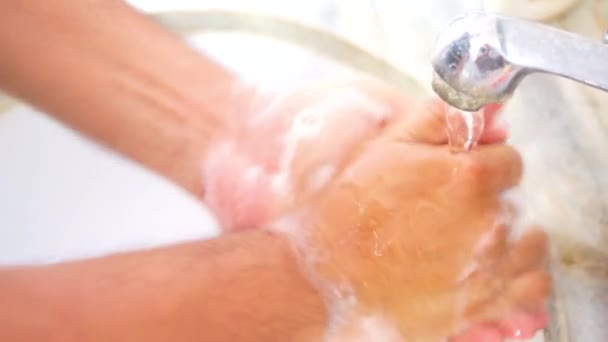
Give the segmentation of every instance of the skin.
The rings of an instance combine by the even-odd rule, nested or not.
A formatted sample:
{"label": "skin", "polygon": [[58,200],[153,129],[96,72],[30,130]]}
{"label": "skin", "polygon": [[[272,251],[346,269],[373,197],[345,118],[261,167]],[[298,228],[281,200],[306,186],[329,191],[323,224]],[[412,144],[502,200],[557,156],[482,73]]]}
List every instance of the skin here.
{"label": "skin", "polygon": [[[469,155],[447,153],[445,107],[439,103],[417,104],[382,86],[370,82],[348,85],[362,90],[368,96],[386,105],[385,116],[361,110],[366,107],[348,102],[337,111],[321,112],[326,126],[314,138],[301,140],[291,164],[292,189],[298,189],[298,196],[287,201],[287,208],[305,212],[296,215],[297,226],[309,228],[315,238],[304,244],[304,256],[319,248],[322,254],[338,249],[341,253],[325,265],[314,265],[333,285],[346,277],[356,277],[350,282],[364,284],[367,291],[360,295],[373,303],[363,303],[360,309],[367,314],[381,312],[403,321],[400,330],[408,339],[433,340],[438,337],[463,333],[462,340],[502,340],[504,336],[517,337],[530,336],[546,324],[543,305],[550,284],[542,263],[546,250],[544,233],[533,231],[516,243],[508,241],[508,220],[498,227],[496,223],[511,210],[508,203],[501,203],[500,193],[518,183],[521,171],[520,159],[512,149],[500,144],[506,137],[505,131],[493,126],[492,118],[499,106],[488,107],[485,114],[488,125],[481,138],[481,144],[497,145],[496,150],[481,150]],[[224,184],[216,189],[228,205],[218,212],[228,218],[239,217],[251,220],[244,228],[254,226],[283,211],[273,206],[273,202],[285,203],[268,189],[272,176],[280,169],[278,161],[286,148],[277,143],[269,154],[254,154],[261,148],[253,147],[246,161],[232,151],[221,156],[216,182]],[[353,173],[353,169],[372,168],[353,176],[357,182],[336,188],[328,205],[321,192],[307,188],[307,176],[329,162],[339,171],[328,183],[339,181],[342,173]],[[408,294],[405,283],[425,286],[418,291],[427,291],[428,283],[458,283],[447,294],[430,293],[425,297],[415,290]],[[436,248],[439,235],[450,248],[435,251],[433,255],[445,255],[441,262],[419,258],[420,248]],[[385,239],[394,245],[398,258],[380,258],[381,266],[375,252]],[[459,283],[458,277],[479,260],[487,261],[489,270],[469,270],[480,274]],[[252,186],[241,170],[254,165],[266,170]],[[264,113],[279,130],[289,132],[297,120],[290,116],[282,123],[270,114]],[[390,197],[380,200],[376,189],[383,185],[403,198]],[[413,313],[411,298],[418,298],[421,307],[433,308],[425,312]],[[456,310],[456,299],[464,296],[474,298],[458,305],[465,307],[456,315],[448,315]],[[311,197],[311,203],[327,205],[322,211],[302,209]],[[420,239],[412,239],[410,233],[400,242],[399,231],[413,232],[421,228]],[[446,235],[446,226],[470,226],[469,236],[464,229],[453,230],[454,235]],[[411,269],[421,268],[420,284],[412,283]],[[442,278],[424,280],[426,271],[446,273]],[[250,129],[255,138],[272,136],[269,131]],[[298,109],[302,102],[287,98],[283,105]],[[398,182],[378,185],[373,175],[384,174],[382,179]],[[348,121],[350,130],[336,130],[333,124]],[[368,206],[375,211],[364,217],[349,214],[366,210]],[[338,96],[343,89],[339,86],[322,92]],[[403,154],[403,161],[418,165],[390,164]],[[431,199],[423,196],[427,189],[438,189]],[[456,255],[462,255],[458,263],[450,264],[445,262]],[[453,179],[459,190],[442,186]],[[322,104],[323,98],[318,99],[310,89],[306,94]],[[415,216],[421,203],[430,208]],[[399,188],[409,189],[419,187],[419,191],[394,192]],[[381,292],[384,302],[373,302],[370,298],[378,297]],[[362,272],[362,266],[371,263],[370,272]],[[351,227],[361,227],[361,234],[353,232]],[[446,221],[441,221],[435,214],[445,214]],[[254,199],[249,206],[241,204],[249,198]],[[302,234],[298,228],[294,234],[297,241]],[[355,251],[344,253],[349,243]],[[450,297],[444,301],[431,300],[436,297]],[[392,216],[378,202],[391,208]],[[433,162],[420,169],[427,158]],[[487,246],[480,248],[481,240],[487,240]],[[435,332],[436,336],[424,336],[425,332]],[[461,216],[447,215],[454,212],[467,214]],[[371,195],[369,204],[361,199]],[[443,317],[437,321],[437,315],[442,309]],[[417,149],[422,142],[429,148]],[[319,233],[317,225],[328,232]],[[396,284],[391,280],[405,278]],[[379,227],[366,227],[370,222]],[[239,188],[247,190],[241,192],[232,191]],[[462,203],[459,199],[474,199]],[[413,222],[404,228],[403,222]],[[318,214],[320,223],[313,220]],[[428,269],[435,263],[435,271]],[[389,303],[397,303],[391,310]],[[459,203],[469,204],[464,209]],[[425,175],[411,178],[407,175]],[[334,273],[326,274],[329,267]],[[417,323],[430,322],[430,326]],[[374,283],[373,279],[385,280]]]}
{"label": "skin", "polygon": [[[486,145],[466,156],[447,153],[446,146],[420,145],[418,141],[412,142],[403,137],[391,135],[371,142],[318,200],[312,203],[312,209],[301,214],[312,227],[307,242],[302,248],[307,256],[318,254],[320,258],[310,258],[311,265],[324,280],[334,284],[345,282],[351,287],[342,296],[352,292],[358,300],[355,316],[381,313],[394,323],[396,328],[407,341],[433,341],[456,334],[478,322],[498,320],[518,310],[533,314],[542,311],[549,284],[548,276],[544,269],[543,259],[546,252],[545,235],[535,229],[513,243],[508,240],[508,220],[503,219],[509,205],[500,200],[500,193],[517,184],[521,171],[518,153],[504,145]],[[511,334],[507,327],[502,333]]]}
{"label": "skin", "polygon": [[[235,135],[218,139],[204,163],[203,175],[208,187],[204,198],[205,202],[216,214],[224,229],[231,231],[236,231],[263,226],[289,208],[297,207],[301,201],[315,195],[323,186],[310,186],[319,170],[330,168],[335,171],[344,167],[352,156],[350,152],[357,149],[369,140],[377,137],[388,127],[401,119],[402,134],[413,140],[419,140],[434,144],[447,144],[444,114],[447,109],[443,103],[437,100],[422,104],[406,97],[395,89],[369,79],[355,79],[346,81],[326,81],[319,84],[310,85],[289,93],[258,94],[247,112],[238,120],[242,125]],[[492,104],[484,112],[486,129],[480,139],[480,143],[503,143],[507,135],[505,130],[492,124],[500,107]],[[317,135],[303,138],[294,143],[286,136],[301,128],[300,122],[314,119],[321,127]],[[285,194],[272,189],[273,180],[282,175],[288,175],[288,190]],[[251,177],[247,170],[256,170],[255,177]],[[431,116],[420,115],[421,112],[429,112]]]}
{"label": "skin", "polygon": [[[435,306],[440,334],[462,334],[461,339],[473,341],[479,336],[508,336],[506,316],[528,314],[519,327],[537,324],[534,311],[539,311],[547,290],[547,277],[527,279],[524,275],[540,273],[542,238],[506,243],[506,230],[489,224],[498,207],[500,191],[516,184],[521,167],[514,152],[501,144],[505,133],[490,126],[481,140],[488,144],[486,151],[456,157],[447,153],[442,107],[404,100],[393,91],[369,82],[352,82],[346,87],[358,89],[384,108],[344,101],[333,107],[317,110],[328,119],[317,137],[299,141],[287,165],[281,161],[287,150],[280,138],[290,129],[303,108],[340,98],[344,86],[332,84],[305,90],[294,96],[261,95],[240,83],[236,77],[188,48],[180,39],[163,30],[121,2],[112,0],[34,2],[13,0],[0,3],[0,87],[86,135],[170,179],[214,209],[226,230],[239,231],[216,239],[63,264],[41,266],[0,268],[0,340],[23,341],[105,341],[109,340],[188,341],[316,341],[329,322],[322,294],[303,277],[289,242],[268,231],[245,229],[268,227],[279,217],[306,211],[311,220],[280,228],[308,234],[312,248],[344,251],[327,264],[313,263],[310,268],[327,281],[344,275],[356,289],[361,304],[354,313],[388,310],[400,331],[425,340],[426,321],[433,313],[405,305],[402,297],[380,298],[379,293],[407,293]],[[334,214],[353,204],[353,198],[342,199],[344,183],[356,184],[367,213],[386,222],[371,229],[364,224],[359,238],[347,240],[345,249],[335,247],[350,222]],[[422,247],[440,254],[442,262],[429,263],[428,272],[439,272],[436,278],[421,268],[399,287],[371,277],[385,273],[401,279],[408,276],[390,265],[401,262],[416,271],[415,257]],[[470,280],[454,284],[454,275],[477,256],[470,253],[481,236],[494,242],[482,252],[492,264]],[[370,245],[366,234],[373,232],[384,237],[395,237],[395,256],[372,262],[369,249],[354,247]],[[431,215],[415,214],[406,229],[395,227],[423,199],[441,209]],[[275,192],[267,181],[279,171],[289,170],[289,191]],[[310,187],[311,175],[330,162],[336,171],[319,187]],[[374,202],[376,185],[382,189],[386,205],[395,206],[395,216],[382,215]],[[455,306],[455,294],[480,294],[478,299],[467,301],[462,315],[448,316]],[[258,178],[248,183],[245,173],[251,165],[263,169]],[[372,174],[396,175],[391,183],[378,183]],[[417,186],[419,197],[396,190],[405,186]],[[521,301],[514,293],[528,294],[530,301]],[[452,174],[445,170],[463,166],[463,172]],[[232,158],[221,158],[227,145]],[[415,178],[421,171],[435,176]],[[362,285],[362,278],[371,281],[369,289]],[[471,254],[450,260],[464,250]],[[447,243],[437,248],[438,235]],[[450,198],[467,198],[450,205]],[[496,282],[503,291],[493,290]]]}
{"label": "skin", "polygon": [[[479,215],[479,206],[496,204],[495,192],[513,185],[520,171],[517,155],[505,145],[489,145],[479,154],[451,155],[445,145],[432,145],[419,141],[397,142],[380,138],[373,141],[331,185],[297,210],[305,210],[310,227],[296,225],[288,227],[312,231],[311,247],[324,250],[340,250],[331,262],[312,265],[321,277],[347,276],[355,287],[364,285],[358,295],[362,305],[354,313],[359,314],[381,309],[395,315],[411,337],[421,341],[434,340],[423,334],[429,331],[445,333],[459,331],[456,323],[464,322],[477,327],[465,333],[484,337],[509,335],[511,321],[500,319],[514,310],[539,311],[546,296],[548,281],[540,269],[545,236],[534,233],[514,244],[506,243],[504,230],[483,229],[487,215]],[[320,341],[329,320],[322,294],[304,278],[288,241],[266,230],[249,230],[225,235],[216,239],[55,265],[4,268],[0,270],[0,299],[4,309],[0,313],[0,339],[14,341],[98,341],[167,340],[256,341]],[[400,203],[395,209],[401,216],[411,213],[410,206],[422,200],[452,206],[431,216],[421,213],[413,218],[411,227],[396,227],[398,216],[373,227],[363,224],[353,239],[335,238],[348,227],[341,217],[370,223],[370,216],[357,217],[323,213],[328,210],[352,210],[353,198],[344,198],[343,184],[357,179],[363,192],[359,199],[368,215],[377,215],[376,194],[368,182],[377,182],[373,174],[406,174],[412,177],[394,177],[396,183],[408,183],[430,195],[412,197],[394,189],[395,184],[385,184],[385,201]],[[458,283],[451,281],[467,260],[450,263],[457,250],[474,250],[470,244],[489,230],[492,243],[471,258],[482,257],[488,264],[481,277]],[[455,165],[466,165],[465,171],[447,178],[459,196],[466,196],[468,202],[449,201],[446,196],[457,196],[431,183],[441,181],[441,175],[419,179],[414,176],[430,169],[442,171]],[[389,257],[379,259],[370,255],[375,248],[368,237],[372,231],[391,236],[393,245],[386,252]],[[475,293],[462,316],[445,315],[454,308],[453,295]],[[443,236],[459,221],[478,224],[459,226],[444,242],[451,241],[439,249],[435,236],[439,233],[427,234],[428,229],[440,230]],[[443,256],[440,261],[420,260],[421,247]],[[424,312],[398,299],[415,298],[434,312]],[[370,163],[368,158],[384,158],[391,153],[393,163]],[[410,158],[394,159],[395,147],[410,154]],[[481,169],[496,177],[474,177]],[[533,317],[524,317],[524,325],[536,324]],[[466,211],[462,218],[452,215],[455,209]],[[433,122],[433,112],[418,113]],[[493,291],[496,281],[507,291]],[[493,189],[485,196],[479,196],[480,189]],[[431,330],[427,325],[429,317],[435,321]],[[480,340],[464,336],[463,341]],[[403,267],[394,268],[395,263],[403,263]],[[474,191],[467,190],[474,183]]]}
{"label": "skin", "polygon": [[246,96],[247,90],[236,77],[210,60],[204,59],[177,37],[161,28],[119,0],[74,2],[67,0],[33,3],[21,0],[11,0],[0,3],[0,88],[42,110],[74,129],[170,179],[197,197],[203,194],[205,186],[201,183],[200,166],[212,140],[230,130],[230,115],[241,110],[237,105],[245,101],[233,101]]}
{"label": "skin", "polygon": [[5,267],[0,269],[0,340],[17,342],[42,341],[56,342],[105,341],[304,341],[319,340],[326,321],[325,305],[317,292],[302,276],[289,248],[283,239],[262,230],[257,230],[206,241],[198,241],[163,248],[118,254],[101,258],[53,265],[24,267]]}

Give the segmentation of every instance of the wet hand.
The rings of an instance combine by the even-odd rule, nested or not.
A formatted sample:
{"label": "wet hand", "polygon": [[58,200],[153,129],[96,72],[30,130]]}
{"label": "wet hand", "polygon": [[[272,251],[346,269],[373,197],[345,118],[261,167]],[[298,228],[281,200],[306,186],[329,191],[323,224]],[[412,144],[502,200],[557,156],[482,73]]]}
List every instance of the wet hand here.
{"label": "wet hand", "polygon": [[[444,115],[445,107],[438,102],[420,106],[390,89],[370,82],[322,85],[285,96],[262,97],[232,138],[221,144],[206,164],[205,175],[208,186],[206,199],[226,229],[257,228],[273,220],[280,214],[316,202],[317,218],[324,217],[337,225],[335,230],[319,230],[315,238],[320,248],[341,249],[343,242],[354,258],[339,258],[323,267],[327,276],[353,277],[353,286],[363,292],[361,310],[397,314],[399,330],[406,330],[414,336],[423,336],[425,332],[453,335],[461,334],[458,341],[501,340],[505,336],[525,336],[546,324],[542,306],[548,287],[548,279],[541,266],[544,255],[544,234],[533,232],[517,242],[508,241],[508,222],[498,226],[496,219],[509,209],[499,198],[500,192],[517,182],[520,169],[518,155],[506,146],[488,145],[469,155],[452,155],[447,153]],[[505,132],[492,125],[493,112],[498,108],[488,108],[481,144],[501,143],[506,138]],[[395,206],[390,214],[383,212],[375,192],[382,188],[393,197],[384,197],[385,204]],[[353,173],[358,194],[336,189],[337,184],[344,184]],[[349,229],[348,218],[358,229]]]}
{"label": "wet hand", "polygon": [[[413,103],[393,89],[370,80],[358,80],[318,84],[286,93],[255,94],[241,115],[236,116],[234,130],[217,144],[203,164],[203,178],[206,185],[204,201],[216,215],[224,231],[259,228],[289,208],[295,207],[323,188],[349,162],[353,152],[368,141],[374,139],[397,120],[405,119],[402,133],[412,138],[439,143],[445,143],[445,126],[443,116],[438,114],[433,121],[426,121],[416,115]],[[505,132],[499,129],[487,129],[481,142],[487,142],[504,140]],[[432,110],[443,113],[443,107],[438,102],[433,104]],[[496,108],[492,108],[487,112],[488,122]]]}
{"label": "wet hand", "polygon": [[501,194],[518,183],[521,173],[521,160],[514,150],[503,144],[486,144],[467,154],[452,154],[448,152],[444,130],[426,128],[442,124],[441,106],[420,106],[385,129],[379,137],[369,141],[351,156],[349,162],[327,188],[305,207],[293,213],[290,222],[299,222],[304,229],[288,232],[298,244],[330,303],[349,301],[335,313],[346,318],[346,330],[350,329],[366,317],[382,317],[405,341],[436,341],[449,336],[458,336],[454,341],[501,341],[506,337],[527,337],[546,324],[544,302],[549,290],[549,279],[543,264],[546,252],[545,235],[538,230],[531,230],[520,239],[509,239],[510,217],[515,214],[511,205],[501,200]]}

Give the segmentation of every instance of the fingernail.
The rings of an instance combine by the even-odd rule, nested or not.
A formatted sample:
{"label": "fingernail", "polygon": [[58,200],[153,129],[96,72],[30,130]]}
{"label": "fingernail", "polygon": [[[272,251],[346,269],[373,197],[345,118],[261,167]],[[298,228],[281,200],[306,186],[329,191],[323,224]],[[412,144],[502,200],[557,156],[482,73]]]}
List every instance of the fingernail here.
{"label": "fingernail", "polygon": [[500,324],[502,332],[506,337],[520,340],[533,338],[538,330],[542,329],[546,324],[546,316],[538,315],[533,315],[526,313],[517,313]]}
{"label": "fingernail", "polygon": [[449,342],[504,342],[505,337],[501,331],[495,327],[487,325],[489,326],[482,326],[476,327],[460,336],[453,338],[449,339]]}

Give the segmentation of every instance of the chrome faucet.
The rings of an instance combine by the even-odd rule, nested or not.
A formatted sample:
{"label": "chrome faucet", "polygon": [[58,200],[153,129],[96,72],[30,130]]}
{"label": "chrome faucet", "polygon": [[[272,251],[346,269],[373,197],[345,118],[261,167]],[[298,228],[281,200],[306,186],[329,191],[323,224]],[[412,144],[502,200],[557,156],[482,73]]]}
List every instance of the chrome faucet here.
{"label": "chrome faucet", "polygon": [[546,73],[565,77],[608,92],[608,45],[592,41],[584,37],[539,23],[487,13],[471,13],[456,19],[441,33],[432,56],[432,65],[434,70],[433,89],[444,100],[453,106],[466,111],[475,111],[490,103],[502,103],[510,97],[524,77],[535,72]]}

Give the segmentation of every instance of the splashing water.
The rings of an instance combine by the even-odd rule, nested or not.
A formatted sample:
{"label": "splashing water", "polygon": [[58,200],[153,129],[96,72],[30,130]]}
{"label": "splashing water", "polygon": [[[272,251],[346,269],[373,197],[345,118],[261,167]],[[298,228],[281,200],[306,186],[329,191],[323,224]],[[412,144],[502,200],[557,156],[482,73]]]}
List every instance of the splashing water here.
{"label": "splashing water", "polygon": [[453,153],[468,152],[478,144],[484,129],[484,116],[483,109],[479,111],[473,112],[462,111],[449,105],[446,111],[447,130],[449,141],[450,149]]}

